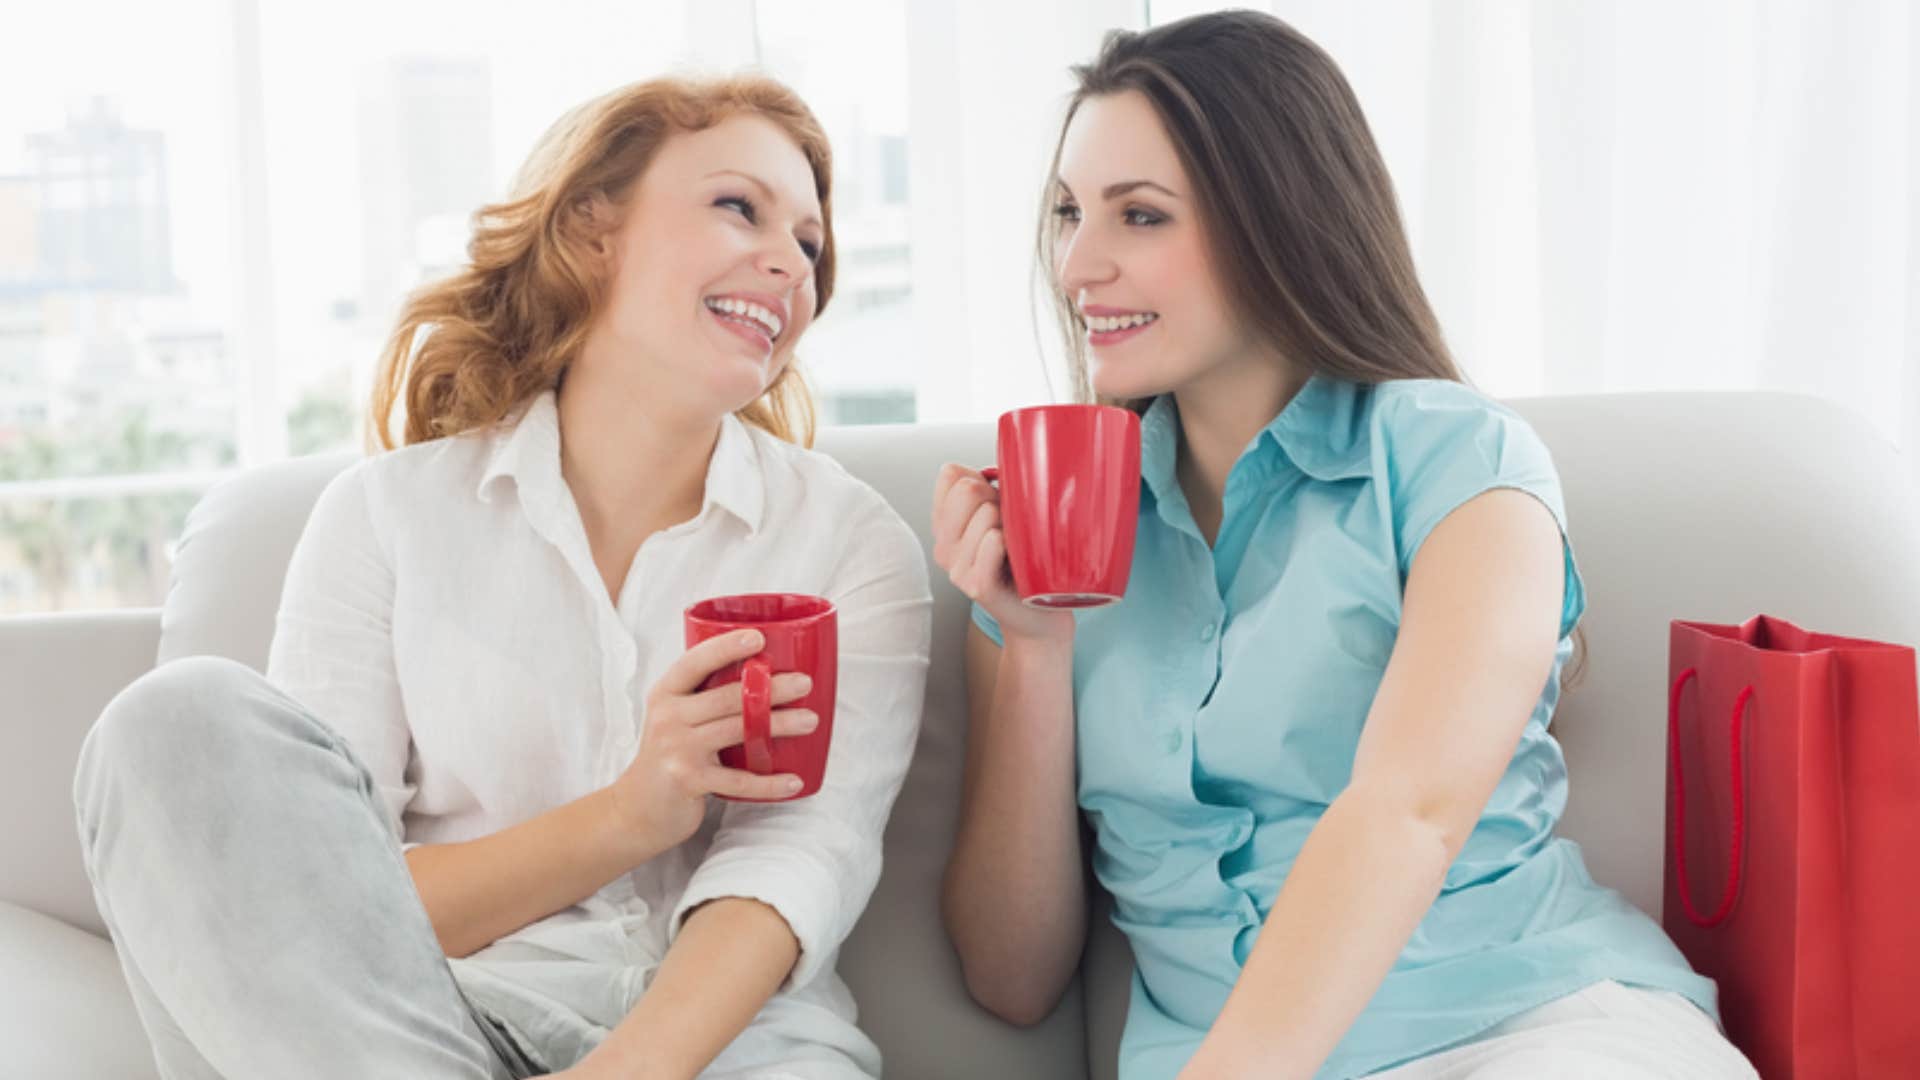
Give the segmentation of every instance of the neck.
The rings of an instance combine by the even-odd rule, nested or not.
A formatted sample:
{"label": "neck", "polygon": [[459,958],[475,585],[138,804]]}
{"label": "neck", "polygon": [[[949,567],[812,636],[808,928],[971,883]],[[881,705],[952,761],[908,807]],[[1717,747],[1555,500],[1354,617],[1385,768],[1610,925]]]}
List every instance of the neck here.
{"label": "neck", "polygon": [[716,418],[676,408],[670,396],[649,394],[628,382],[595,374],[604,366],[577,362],[565,378],[557,398],[563,475],[579,508],[589,539],[642,537],[694,517],[701,507],[710,459],[720,431]]}
{"label": "neck", "polygon": [[1294,365],[1263,357],[1213,373],[1174,392],[1181,421],[1182,440],[1176,469],[1180,483],[1209,542],[1219,525],[1226,483],[1233,467],[1249,443],[1283,410],[1306,383],[1309,374]]}

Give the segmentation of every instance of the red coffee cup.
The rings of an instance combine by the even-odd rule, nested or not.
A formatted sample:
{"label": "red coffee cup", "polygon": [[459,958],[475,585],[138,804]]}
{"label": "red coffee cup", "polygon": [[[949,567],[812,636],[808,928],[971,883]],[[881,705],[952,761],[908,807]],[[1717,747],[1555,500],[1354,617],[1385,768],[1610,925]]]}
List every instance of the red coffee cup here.
{"label": "red coffee cup", "polygon": [[[831,739],[837,679],[837,611],[831,602],[821,597],[792,594],[750,594],[707,599],[691,605],[684,613],[686,646],[744,628],[760,631],[766,643],[760,653],[713,673],[702,686],[703,690],[738,682],[742,684],[745,742],[720,751],[721,764],[761,775],[793,773],[803,781],[801,790],[787,799],[742,801],[787,801],[813,795],[822,785]],[[782,707],[811,710],[819,717],[818,726],[807,735],[772,737],[771,678],[777,673],[804,672],[812,678],[812,690],[803,698]]]}
{"label": "red coffee cup", "polygon": [[998,425],[997,468],[982,470],[987,479],[1000,485],[1000,509],[1009,565],[1018,594],[1029,606],[1058,609],[1093,607],[1120,601],[1130,574],[1139,503],[1141,438],[1139,417],[1130,410],[1111,406],[1068,404],[1025,408],[1002,414]]}

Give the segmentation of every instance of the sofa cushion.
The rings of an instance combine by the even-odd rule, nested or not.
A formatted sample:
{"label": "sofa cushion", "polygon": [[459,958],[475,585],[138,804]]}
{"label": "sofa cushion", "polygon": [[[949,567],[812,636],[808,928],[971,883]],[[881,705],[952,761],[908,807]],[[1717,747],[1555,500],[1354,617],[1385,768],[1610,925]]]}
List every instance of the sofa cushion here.
{"label": "sofa cushion", "polygon": [[5,1075],[23,1077],[58,1077],[64,1080],[149,1080],[159,1075],[112,946],[106,940],[25,908],[0,901],[0,1023],[0,1047],[4,1047]]}

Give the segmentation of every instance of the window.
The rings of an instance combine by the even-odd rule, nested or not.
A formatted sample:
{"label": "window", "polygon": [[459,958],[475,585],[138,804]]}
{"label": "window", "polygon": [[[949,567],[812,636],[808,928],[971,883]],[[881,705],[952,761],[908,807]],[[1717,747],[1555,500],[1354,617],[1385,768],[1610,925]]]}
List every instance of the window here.
{"label": "window", "polygon": [[795,87],[822,118],[836,150],[836,222],[841,258],[836,300],[801,348],[826,423],[910,422],[917,414],[908,322],[912,290],[906,119],[905,0],[814,5],[795,0],[689,0],[648,4],[564,0],[532,18],[508,3],[432,0],[396,6],[356,0],[321,6],[211,0],[149,5],[83,0],[44,11],[0,45],[0,612],[159,604],[184,515],[211,484],[234,470],[285,456],[358,448],[377,355],[406,292],[463,262],[470,213],[501,196],[535,140],[569,107],[620,84],[672,71],[731,71],[757,64]]}

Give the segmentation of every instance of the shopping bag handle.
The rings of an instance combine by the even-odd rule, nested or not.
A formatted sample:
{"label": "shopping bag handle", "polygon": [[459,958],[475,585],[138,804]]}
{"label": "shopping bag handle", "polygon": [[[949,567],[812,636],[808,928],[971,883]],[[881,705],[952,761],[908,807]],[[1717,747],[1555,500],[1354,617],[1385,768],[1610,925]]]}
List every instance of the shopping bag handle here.
{"label": "shopping bag handle", "polygon": [[1729,729],[1731,785],[1733,812],[1729,863],[1723,897],[1717,910],[1711,915],[1703,915],[1695,903],[1687,867],[1685,836],[1685,782],[1682,768],[1679,711],[1682,693],[1687,683],[1697,676],[1697,668],[1688,668],[1680,674],[1672,689],[1669,714],[1669,767],[1673,788],[1673,848],[1679,895],[1688,918],[1697,926],[1710,929],[1719,925],[1729,916],[1739,894],[1742,875],[1746,815],[1741,735],[1746,709],[1755,691],[1751,685],[1744,688],[1735,700]]}

